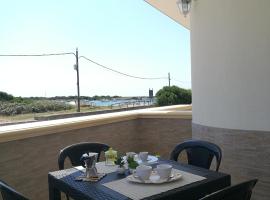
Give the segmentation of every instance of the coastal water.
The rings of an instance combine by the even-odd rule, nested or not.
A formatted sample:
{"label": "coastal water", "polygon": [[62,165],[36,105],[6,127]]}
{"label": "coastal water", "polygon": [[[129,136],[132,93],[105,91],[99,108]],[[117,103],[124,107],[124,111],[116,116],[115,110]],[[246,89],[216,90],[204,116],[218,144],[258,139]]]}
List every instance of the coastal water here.
{"label": "coastal water", "polygon": [[141,106],[151,105],[155,102],[153,100],[149,99],[137,100],[129,99],[125,99],[121,100],[117,99],[118,100],[96,100],[85,102],[85,103],[93,106],[97,106],[101,107],[106,106],[122,106],[126,105]]}
{"label": "coastal water", "polygon": [[[148,98],[144,98],[139,100],[135,99],[122,99],[104,100],[92,100],[92,101],[81,99],[81,102],[80,100],[81,105],[87,105],[99,107],[108,107],[117,106],[121,107],[124,106],[128,107],[141,106],[149,106],[155,104],[156,101],[157,100]],[[70,102],[67,104],[76,105],[76,102],[74,101]]]}

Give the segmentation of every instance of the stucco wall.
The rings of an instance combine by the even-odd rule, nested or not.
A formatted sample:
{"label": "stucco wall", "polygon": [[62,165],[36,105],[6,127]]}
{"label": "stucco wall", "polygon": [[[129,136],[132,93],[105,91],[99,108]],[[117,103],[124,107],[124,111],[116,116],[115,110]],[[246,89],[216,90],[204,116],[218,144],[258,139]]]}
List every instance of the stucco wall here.
{"label": "stucco wall", "polygon": [[193,123],[215,127],[246,130],[255,130],[270,131],[270,108],[269,104],[270,100],[270,94],[269,90],[270,84],[270,53],[270,14],[269,10],[270,4],[270,0],[262,0],[258,1],[250,0],[200,0],[192,2],[191,27],[192,88],[193,102]]}
{"label": "stucco wall", "polygon": [[191,138],[191,119],[149,119],[137,119],[83,128],[70,131],[64,131],[53,134],[51,134],[0,143],[0,178],[4,180],[31,199],[37,199],[42,200],[48,199],[48,190],[47,175],[49,171],[53,171],[58,169],[57,162],[57,158],[59,150],[66,146],[74,143],[86,141],[101,142],[106,143],[122,153],[129,151],[142,151],[157,152],[166,158],[176,143],[181,142],[185,139]]}
{"label": "stucco wall", "polygon": [[270,55],[270,14],[269,10],[270,4],[270,0],[262,0],[258,1],[248,0],[200,0],[192,2],[191,27],[191,51],[192,73],[192,119],[193,124],[192,135],[193,138],[211,141],[219,145],[222,149],[223,154],[221,170],[231,174],[234,183],[243,181],[255,178],[259,179],[254,191],[252,199],[266,200],[270,198],[269,187],[269,172],[270,166],[269,159],[270,153],[269,149],[270,129],[270,108],[269,104],[270,100]]}

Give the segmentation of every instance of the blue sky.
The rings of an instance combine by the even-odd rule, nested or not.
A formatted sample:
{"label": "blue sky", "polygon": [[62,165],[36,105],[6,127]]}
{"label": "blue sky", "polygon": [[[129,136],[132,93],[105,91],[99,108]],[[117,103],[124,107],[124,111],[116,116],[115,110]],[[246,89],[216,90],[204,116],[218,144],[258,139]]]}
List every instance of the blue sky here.
{"label": "blue sky", "polygon": [[[87,0],[67,1],[61,0],[57,1],[49,0],[44,1],[28,0],[10,0],[1,2],[1,13],[0,22],[1,26],[0,37],[0,54],[34,54],[45,53],[74,52],[77,46],[79,50],[79,54],[119,71],[137,76],[148,77],[166,77],[170,71],[172,79],[171,84],[186,88],[191,88],[190,49],[189,31],[142,0]],[[4,91],[17,96],[55,96],[76,95],[76,72],[73,68],[76,59],[72,54],[67,56],[49,57],[0,57],[0,91]],[[168,80],[142,80],[125,77],[99,67],[85,60],[79,59],[81,95],[87,96],[100,95],[141,96],[148,96],[148,89],[153,88],[155,93],[164,86],[168,84]]]}

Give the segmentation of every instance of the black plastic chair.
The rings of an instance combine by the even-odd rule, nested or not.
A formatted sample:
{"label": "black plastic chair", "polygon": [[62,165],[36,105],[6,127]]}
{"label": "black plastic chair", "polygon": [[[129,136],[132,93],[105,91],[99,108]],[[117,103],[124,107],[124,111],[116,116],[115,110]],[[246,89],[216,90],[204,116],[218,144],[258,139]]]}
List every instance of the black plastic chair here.
{"label": "black plastic chair", "polygon": [[215,144],[206,141],[198,140],[189,140],[184,142],[177,145],[171,153],[170,158],[171,160],[178,161],[179,154],[185,150],[187,154],[188,164],[204,168],[209,169],[212,162],[214,155],[216,158],[216,171],[218,171],[221,162],[222,154],[220,147]]}
{"label": "black plastic chair", "polygon": [[0,182],[0,189],[2,197],[3,200],[28,200],[27,198],[22,195],[22,194],[18,192],[3,181],[1,179]]}
{"label": "black plastic chair", "polygon": [[250,200],[252,194],[252,190],[257,182],[257,178],[253,180],[248,181],[232,186],[228,187],[216,192],[206,196],[200,200]]}
{"label": "black plastic chair", "polygon": [[[58,165],[60,170],[64,169],[64,165],[65,159],[68,157],[70,159],[72,166],[79,166],[83,164],[80,159],[83,154],[86,153],[93,152],[98,153],[98,156],[97,161],[99,161],[101,152],[105,152],[105,151],[109,150],[110,147],[106,144],[98,143],[93,143],[86,142],[82,143],[78,143],[68,146],[61,150],[60,151],[58,158]],[[69,200],[69,197],[66,193],[66,199]]]}
{"label": "black plastic chair", "polygon": [[60,170],[64,169],[64,165],[65,159],[68,157],[70,159],[72,166],[78,166],[82,165],[81,161],[80,160],[81,156],[85,153],[93,152],[98,153],[98,156],[97,161],[99,161],[100,156],[101,152],[104,152],[108,150],[109,148],[110,147],[106,144],[98,143],[90,143],[87,142],[83,143],[79,143],[68,146],[61,150],[60,151],[58,159],[58,165]]}

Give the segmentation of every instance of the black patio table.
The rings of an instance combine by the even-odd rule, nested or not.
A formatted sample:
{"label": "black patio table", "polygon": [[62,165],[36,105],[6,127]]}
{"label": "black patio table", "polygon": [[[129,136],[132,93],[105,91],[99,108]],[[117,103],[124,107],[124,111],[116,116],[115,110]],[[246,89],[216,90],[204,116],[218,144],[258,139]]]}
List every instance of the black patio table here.
{"label": "black patio table", "polygon": [[[60,200],[61,198],[60,192],[63,192],[67,194],[75,200],[128,200],[131,199],[121,194],[102,185],[102,184],[124,178],[129,174],[124,175],[120,175],[115,172],[107,174],[104,178],[97,182],[88,182],[76,181],[75,178],[83,173],[83,172],[75,168],[67,169],[53,172],[49,172],[48,176],[49,190],[49,200]],[[231,185],[231,179],[230,175],[205,169],[185,164],[181,164],[177,162],[169,160],[163,160],[163,159],[159,161],[158,160],[158,164],[166,163],[171,164],[173,168],[188,172],[197,175],[205,177],[206,179],[164,192],[144,199],[167,199],[196,200],[206,195]],[[156,164],[151,166],[155,167]]]}

